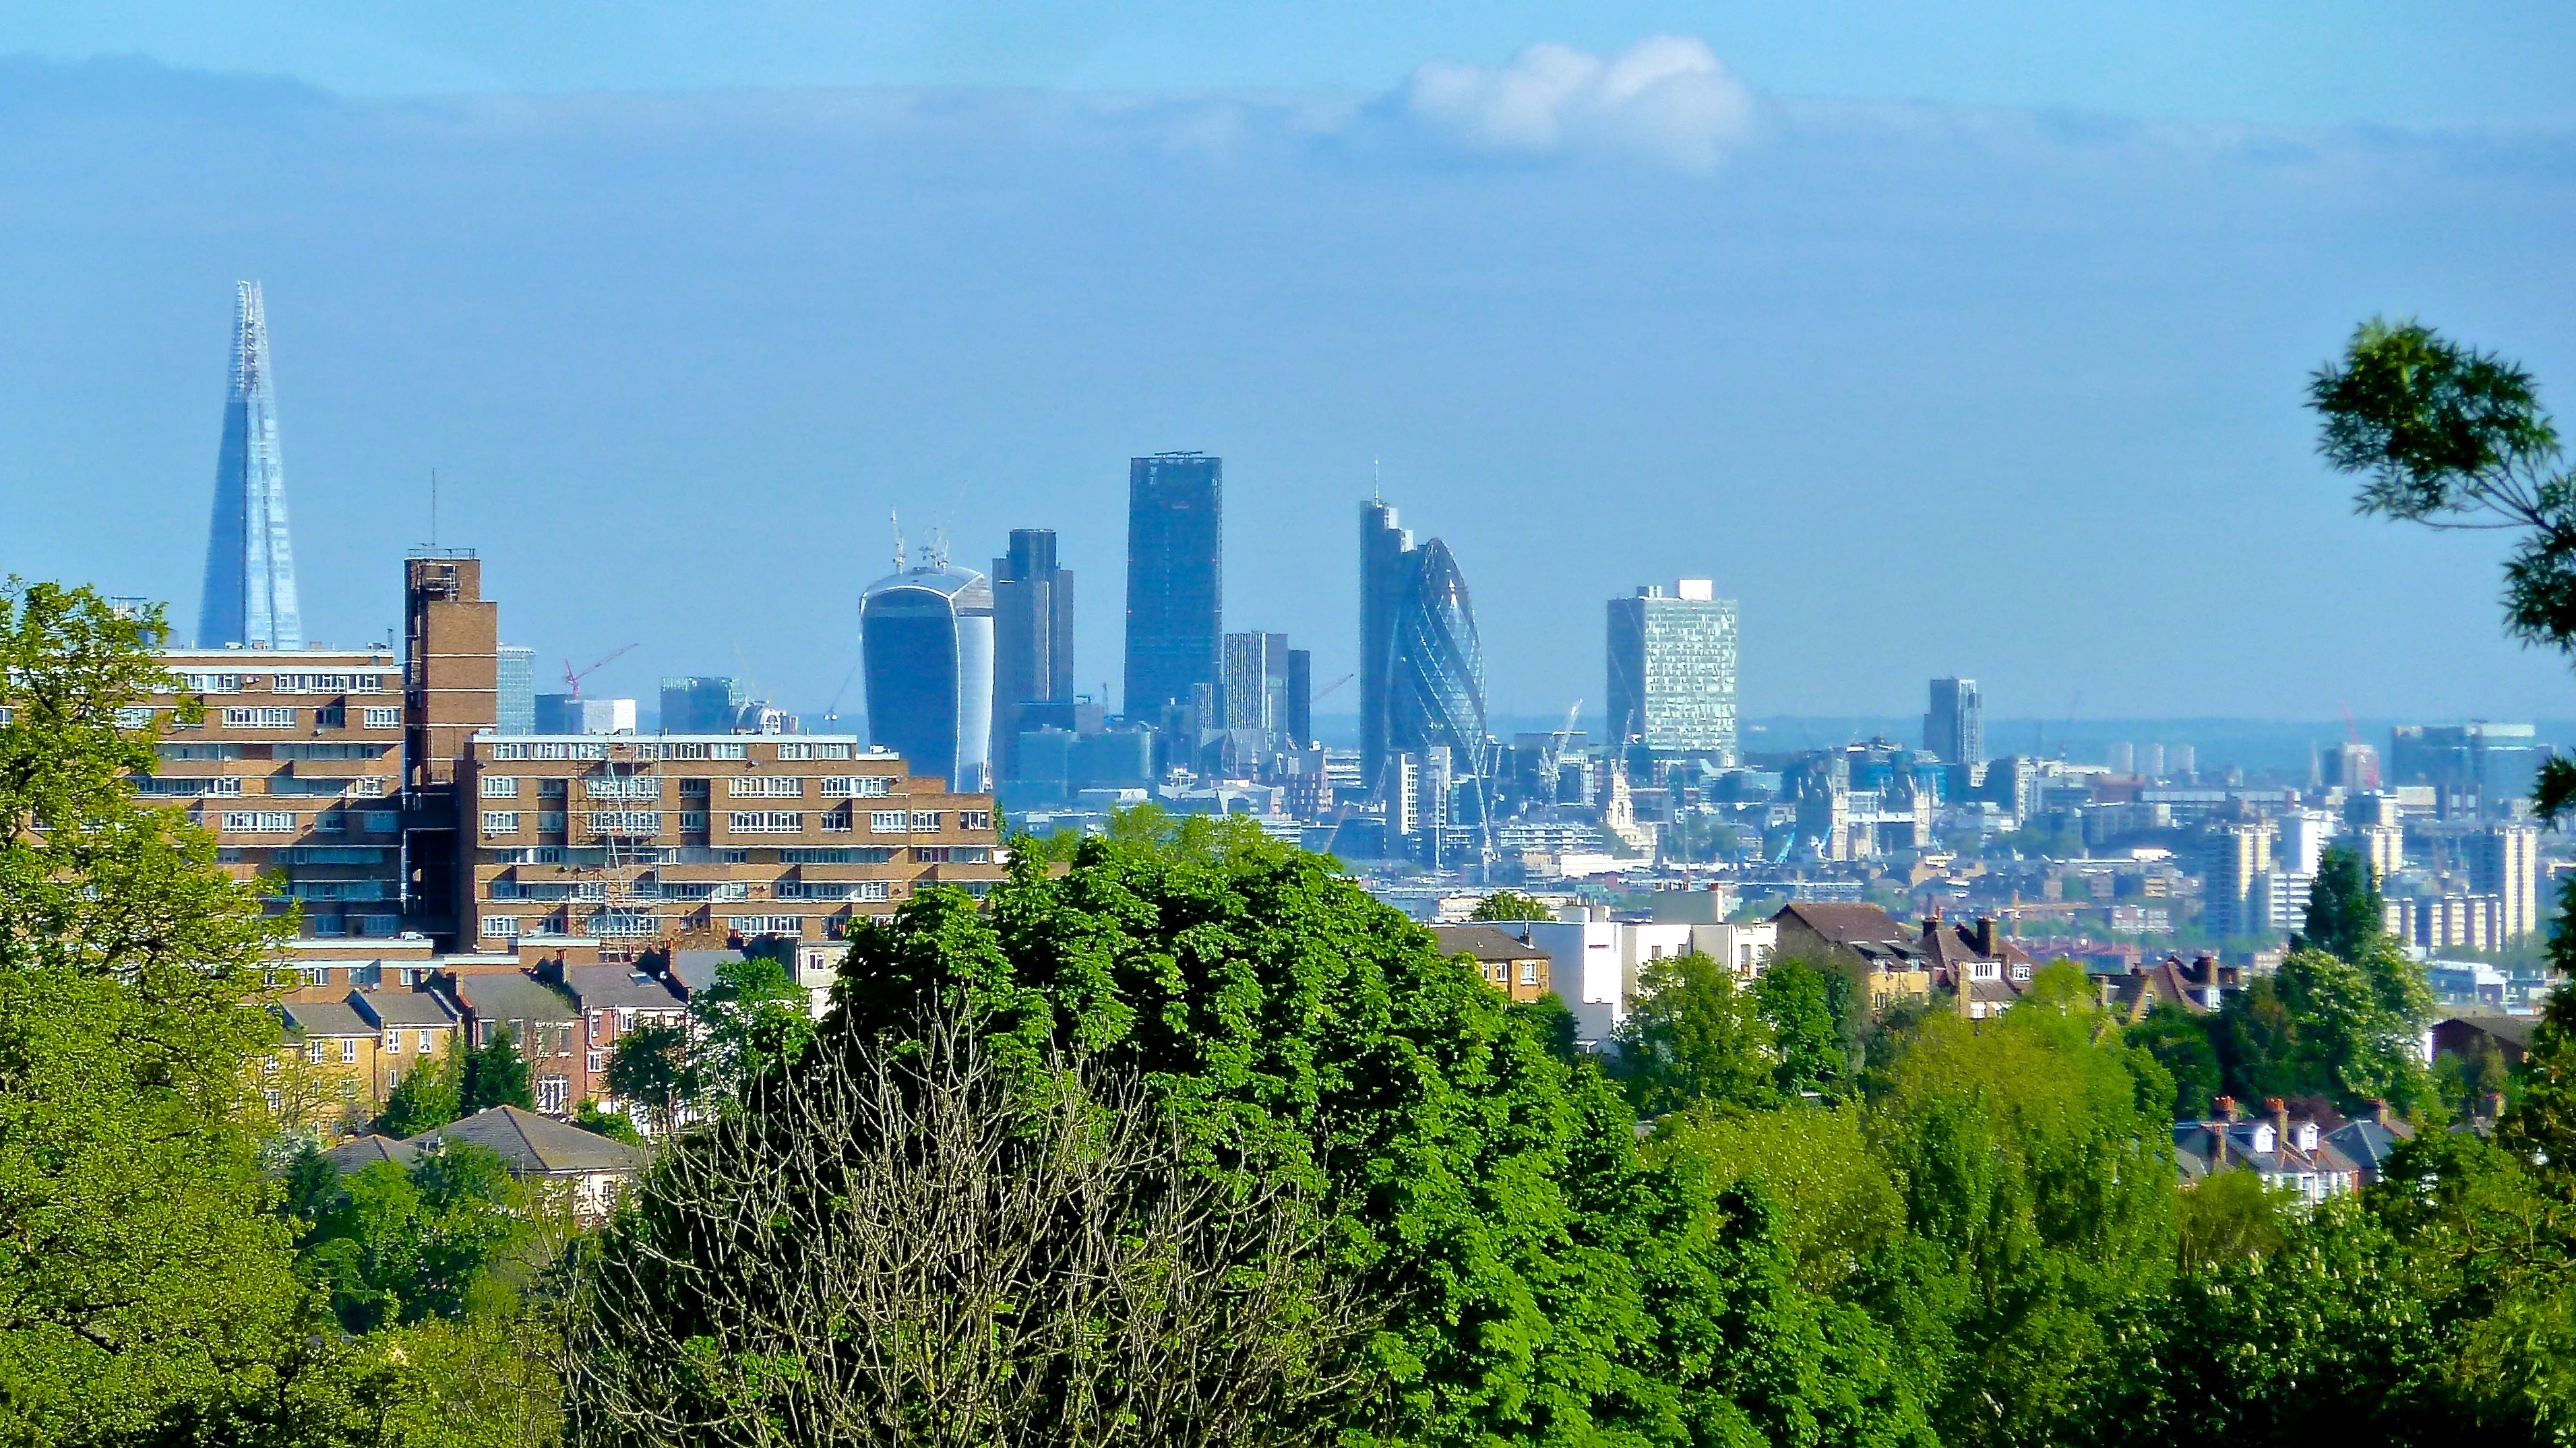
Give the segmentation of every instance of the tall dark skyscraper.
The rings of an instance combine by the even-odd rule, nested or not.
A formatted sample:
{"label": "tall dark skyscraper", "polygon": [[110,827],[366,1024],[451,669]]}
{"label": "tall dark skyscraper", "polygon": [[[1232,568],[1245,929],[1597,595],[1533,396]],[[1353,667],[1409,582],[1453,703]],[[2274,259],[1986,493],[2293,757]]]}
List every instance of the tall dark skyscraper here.
{"label": "tall dark skyscraper", "polygon": [[1929,704],[1924,723],[1924,748],[1945,763],[1975,765],[1984,762],[1982,724],[1982,701],[1974,679],[1940,678],[1929,682]]}
{"label": "tall dark skyscraper", "polygon": [[994,560],[992,578],[995,620],[992,755],[999,779],[1019,779],[1017,749],[1024,705],[1035,703],[1069,704],[1073,697],[1074,573],[1057,565],[1056,533],[1045,529],[1011,530],[1007,554]]}
{"label": "tall dark skyscraper", "polygon": [[1388,696],[1396,604],[1402,592],[1412,544],[1411,534],[1398,526],[1396,510],[1374,499],[1362,505],[1360,536],[1361,614],[1359,650],[1362,776],[1373,790],[1382,774],[1387,748]]}
{"label": "tall dark skyscraper", "polygon": [[1288,748],[1299,749],[1311,747],[1314,741],[1311,712],[1312,702],[1312,655],[1310,650],[1290,649],[1287,655],[1287,691],[1284,726]]}
{"label": "tall dark skyscraper", "polygon": [[262,293],[258,282],[237,283],[237,316],[205,571],[195,641],[201,649],[235,645],[297,651],[304,644],[283,477]]}
{"label": "tall dark skyscraper", "polygon": [[[1131,459],[1123,710],[1130,719],[1154,719],[1169,705],[1213,706],[1222,696],[1221,538],[1222,512],[1221,459],[1194,452],[1178,452]],[[1199,718],[1200,727],[1216,727],[1220,718]]]}

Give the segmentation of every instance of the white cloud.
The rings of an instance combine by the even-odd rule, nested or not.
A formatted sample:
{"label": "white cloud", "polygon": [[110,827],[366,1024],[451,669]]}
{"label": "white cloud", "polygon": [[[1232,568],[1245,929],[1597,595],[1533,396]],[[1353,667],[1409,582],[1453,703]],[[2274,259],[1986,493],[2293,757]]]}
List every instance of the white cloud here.
{"label": "white cloud", "polygon": [[1500,68],[1434,61],[1417,69],[1406,86],[1405,105],[1412,117],[1435,132],[1474,149],[1516,155],[1641,155],[1696,172],[1709,169],[1750,134],[1753,109],[1752,93],[1695,37],[1655,36],[1605,58],[1553,43],[1534,45]]}

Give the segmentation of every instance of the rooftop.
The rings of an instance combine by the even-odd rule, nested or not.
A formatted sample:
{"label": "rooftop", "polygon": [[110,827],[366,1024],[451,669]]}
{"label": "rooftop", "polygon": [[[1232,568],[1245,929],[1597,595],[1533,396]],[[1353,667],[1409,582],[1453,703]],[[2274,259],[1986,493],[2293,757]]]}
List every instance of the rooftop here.
{"label": "rooftop", "polygon": [[442,1140],[466,1142],[492,1149],[515,1174],[545,1176],[638,1171],[646,1164],[645,1154],[633,1147],[517,1107],[504,1104],[412,1138],[404,1144],[416,1150]]}

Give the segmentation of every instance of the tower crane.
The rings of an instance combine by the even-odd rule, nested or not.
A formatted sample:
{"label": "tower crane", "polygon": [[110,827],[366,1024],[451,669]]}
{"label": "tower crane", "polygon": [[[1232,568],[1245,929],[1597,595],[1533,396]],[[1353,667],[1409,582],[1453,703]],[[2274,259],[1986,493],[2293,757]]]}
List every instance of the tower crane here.
{"label": "tower crane", "polygon": [[580,698],[580,681],[639,646],[639,643],[631,643],[617,649],[586,668],[576,671],[570,658],[564,659],[564,681],[572,697],[576,699]]}

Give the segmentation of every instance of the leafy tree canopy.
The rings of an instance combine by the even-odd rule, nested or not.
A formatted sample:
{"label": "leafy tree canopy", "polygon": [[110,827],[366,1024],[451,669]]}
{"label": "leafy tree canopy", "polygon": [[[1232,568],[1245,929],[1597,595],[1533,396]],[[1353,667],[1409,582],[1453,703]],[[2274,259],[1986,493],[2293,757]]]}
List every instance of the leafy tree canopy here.
{"label": "leafy tree canopy", "polygon": [[1476,922],[1548,921],[1556,918],[1555,911],[1544,903],[1530,896],[1509,890],[1498,890],[1481,899],[1468,918]]}

